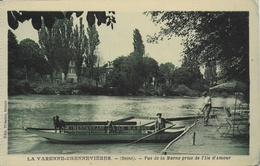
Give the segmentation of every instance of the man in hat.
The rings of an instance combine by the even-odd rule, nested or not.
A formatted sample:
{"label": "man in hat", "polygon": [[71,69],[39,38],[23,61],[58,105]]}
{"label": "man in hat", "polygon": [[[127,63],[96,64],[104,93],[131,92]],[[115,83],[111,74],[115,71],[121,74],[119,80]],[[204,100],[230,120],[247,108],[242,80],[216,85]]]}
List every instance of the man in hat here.
{"label": "man in hat", "polygon": [[158,117],[155,122],[155,131],[161,130],[162,129],[166,127],[166,123],[172,124],[173,123],[169,121],[163,118],[162,119],[162,114],[161,113],[157,113],[157,117]]}
{"label": "man in hat", "polygon": [[203,91],[202,96],[204,96],[204,100],[203,107],[201,110],[204,114],[204,126],[207,126],[208,125],[208,121],[212,105],[211,97],[209,96],[208,92],[204,92]]}

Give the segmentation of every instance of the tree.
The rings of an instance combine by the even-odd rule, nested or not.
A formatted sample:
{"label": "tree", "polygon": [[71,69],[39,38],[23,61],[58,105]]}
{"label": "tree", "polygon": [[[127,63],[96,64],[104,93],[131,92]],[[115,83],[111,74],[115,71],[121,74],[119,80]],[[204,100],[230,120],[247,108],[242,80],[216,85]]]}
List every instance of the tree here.
{"label": "tree", "polygon": [[28,38],[21,41],[20,44],[21,51],[20,52],[20,62],[23,66],[25,69],[26,75],[26,79],[29,79],[33,76],[30,74],[34,74],[31,72],[35,71],[37,73],[42,74],[40,75],[48,74],[48,64],[43,54],[41,54],[41,50],[39,46],[36,42]]}
{"label": "tree", "polygon": [[56,35],[57,31],[53,31],[52,29],[48,28],[43,25],[42,25],[41,29],[38,30],[39,42],[39,43],[44,55],[47,57],[47,60],[50,65],[50,74],[51,72],[50,77],[52,83],[53,81],[53,77],[54,71],[59,70],[58,59],[57,55],[55,53],[56,48],[55,44],[55,37],[52,37]]}
{"label": "tree", "polygon": [[192,87],[191,86],[194,81],[194,75],[192,75],[192,74],[187,68],[181,67],[176,69],[175,69],[173,73],[173,81],[175,84],[175,86],[183,84],[184,85],[188,87]]}
{"label": "tree", "polygon": [[56,20],[54,24],[51,29],[46,27],[43,23],[41,28],[38,32],[39,39],[39,43],[42,49],[44,54],[45,54],[50,65],[51,73],[51,81],[53,81],[53,76],[54,72],[58,72],[62,71],[63,72],[65,76],[65,80],[66,80],[68,72],[69,66],[70,61],[72,60],[73,54],[74,53],[72,49],[73,49],[72,37],[73,30],[72,32],[73,24],[73,18],[69,19],[63,18],[65,19],[62,19]]}
{"label": "tree", "polygon": [[98,49],[96,52],[97,58],[96,65],[94,69],[93,77],[96,83],[96,86],[97,88],[100,81],[100,75],[101,77],[103,73],[104,74],[106,71],[107,64],[102,65],[102,61],[103,59],[101,55],[100,57],[99,51],[98,53]]}
{"label": "tree", "polygon": [[206,82],[207,81],[208,81],[210,86],[213,86],[216,81],[217,83],[217,76],[216,67],[216,63],[215,65],[213,60],[208,66],[206,66],[204,74]]}
{"label": "tree", "polygon": [[220,67],[221,72],[220,75],[222,79],[229,80],[234,79],[244,81],[249,85],[249,16],[249,12],[147,12],[146,14],[151,16],[154,23],[158,24],[162,24],[160,32],[151,37],[149,41],[153,42],[164,39],[166,36],[169,40],[174,35],[183,37],[183,43],[184,47],[183,56],[190,60],[192,63],[192,59],[196,59],[200,65],[209,65],[211,61],[215,61]]}
{"label": "tree", "polygon": [[160,73],[161,77],[159,80],[161,80],[158,82],[165,84],[171,88],[172,88],[173,84],[173,75],[175,68],[174,64],[170,63],[172,62],[168,62],[164,64],[161,64],[159,68],[160,69]]}
{"label": "tree", "polygon": [[19,57],[20,58],[19,54],[20,50],[19,49],[19,45],[15,35],[11,30],[8,30],[8,78],[10,79],[14,78],[14,70],[17,68],[22,66],[20,62],[20,61]]}
{"label": "tree", "polygon": [[158,76],[159,70],[158,62],[152,58],[150,57],[145,56],[144,58],[143,56],[143,71],[142,73],[143,83],[145,87],[145,90],[148,90],[151,85],[151,83],[155,83],[154,84],[156,83],[152,81],[155,81],[156,77]]}
{"label": "tree", "polygon": [[121,89],[124,89],[124,84],[123,75],[124,73],[122,69],[122,65],[124,62],[126,58],[127,57],[121,56],[117,58],[111,63],[113,64],[113,68],[111,72],[110,71],[106,78],[107,82],[107,84],[108,86],[117,87]]}
{"label": "tree", "polygon": [[123,74],[122,74],[124,82],[124,87],[128,93],[134,94],[138,94],[137,93],[143,83],[144,78],[142,77],[143,69],[141,65],[140,64],[140,58],[137,58],[135,54],[134,55],[133,53],[128,56],[127,57],[123,62],[122,66],[122,70]]}
{"label": "tree", "polygon": [[137,29],[136,29],[132,32],[134,32],[133,35],[133,39],[134,53],[136,56],[143,57],[145,53],[145,47],[143,43],[142,37],[139,30]]}
{"label": "tree", "polygon": [[94,74],[94,68],[97,61],[97,48],[100,43],[98,32],[96,29],[95,25],[91,26],[93,27],[88,27],[87,30],[88,37],[89,39],[88,46],[88,50],[87,55],[85,61],[86,67],[87,65],[88,72],[88,76],[91,78],[93,78]]}
{"label": "tree", "polygon": [[74,38],[73,37],[73,42],[74,48],[73,46],[74,54],[74,58],[73,58],[75,62],[76,68],[76,73],[78,81],[79,82],[81,81],[82,69],[82,65],[84,60],[84,56],[87,55],[88,49],[88,39],[85,33],[84,26],[82,22],[82,18],[80,18],[79,28],[78,25],[75,26],[73,34]]}
{"label": "tree", "polygon": [[57,55],[57,63],[61,69],[61,70],[64,74],[65,78],[64,76],[65,81],[67,78],[69,67],[69,63],[71,62],[73,55],[73,42],[72,44],[73,36],[73,19],[72,17],[69,19],[61,19],[57,20],[53,26],[53,30],[55,35],[53,36],[54,40],[54,53],[56,57]]}

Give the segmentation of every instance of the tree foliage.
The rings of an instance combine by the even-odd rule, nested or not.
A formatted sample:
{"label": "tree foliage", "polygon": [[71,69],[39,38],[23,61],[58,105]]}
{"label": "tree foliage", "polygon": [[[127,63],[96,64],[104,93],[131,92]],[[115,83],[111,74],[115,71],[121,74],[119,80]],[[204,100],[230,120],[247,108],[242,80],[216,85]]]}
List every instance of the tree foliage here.
{"label": "tree foliage", "polygon": [[141,76],[142,72],[141,68],[142,68],[139,64],[139,59],[133,54],[131,54],[126,57],[122,56],[118,58],[113,61],[113,69],[109,76],[110,78],[109,77],[112,86],[121,88],[126,93],[137,94],[137,93],[143,82],[143,77]]}
{"label": "tree foliage", "polygon": [[57,20],[53,26],[52,32],[53,30],[55,35],[53,36],[54,40],[54,53],[56,57],[57,55],[57,60],[58,64],[65,76],[65,80],[66,80],[68,73],[69,68],[69,64],[72,59],[74,51],[73,48],[73,20],[72,16],[70,19],[63,19]]}
{"label": "tree foliage", "polygon": [[153,82],[153,85],[157,84],[156,83],[156,78],[158,77],[159,73],[159,69],[158,62],[154,59],[150,57],[144,56],[143,58],[142,69],[142,73],[143,83],[145,90],[149,90],[150,87]]}
{"label": "tree foliage", "polygon": [[58,59],[57,55],[55,53],[56,48],[55,44],[55,38],[57,31],[47,28],[43,25],[42,25],[41,29],[38,31],[39,43],[40,46],[44,55],[47,57],[47,61],[48,61],[50,65],[51,75],[51,81],[53,81],[53,73],[55,70],[59,70]]}
{"label": "tree foliage", "polygon": [[210,86],[213,86],[216,81],[217,83],[217,74],[216,69],[217,71],[216,67],[216,63],[215,65],[213,60],[210,65],[206,66],[204,74],[206,82],[207,81],[208,81]]}
{"label": "tree foliage", "polygon": [[87,28],[87,34],[89,39],[88,46],[88,50],[87,55],[85,59],[85,63],[87,67],[88,72],[88,76],[91,78],[93,78],[94,74],[94,68],[97,61],[98,60],[97,55],[97,48],[100,43],[98,31],[97,31],[95,26],[92,26]]}
{"label": "tree foliage", "polygon": [[50,73],[49,66],[48,62],[47,61],[42,53],[40,48],[38,44],[34,41],[28,38],[23,40],[18,44],[16,37],[11,30],[8,30],[8,77],[9,81],[15,79],[30,79],[37,73],[41,75],[45,75]]}
{"label": "tree foliage", "polygon": [[140,30],[134,29],[133,39],[134,51],[127,56],[122,56],[118,58],[113,61],[113,69],[110,73],[108,77],[111,86],[119,87],[123,91],[126,93],[137,94],[140,88],[144,86],[144,90],[148,90],[152,82],[154,81],[153,78],[157,77],[157,76],[159,72],[158,62],[153,59],[153,58],[146,56],[144,56],[145,50],[141,35],[139,31]]}
{"label": "tree foliage", "polygon": [[161,64],[159,67],[160,72],[159,83],[166,84],[168,84],[171,88],[173,84],[173,74],[176,67],[172,63],[168,62],[168,63]]}
{"label": "tree foliage", "polygon": [[163,40],[165,37],[169,39],[174,35],[183,37],[183,44],[184,46],[183,57],[192,64],[197,62],[201,65],[207,66],[211,64],[211,61],[215,61],[218,66],[219,64],[221,71],[220,78],[222,79],[229,80],[234,79],[243,81],[249,83],[249,13],[247,12],[147,12],[146,14],[151,16],[154,23],[161,25],[161,30],[150,38],[150,42],[155,42],[159,40]]}
{"label": "tree foliage", "polygon": [[137,56],[143,57],[145,53],[145,47],[143,43],[142,37],[139,30],[137,29],[136,28],[133,32],[133,42],[134,50],[134,54]]}
{"label": "tree foliage", "polygon": [[43,55],[39,46],[36,42],[28,38],[23,40],[20,43],[20,62],[26,70],[26,79],[28,79],[32,76],[28,75],[32,72],[33,69],[36,73],[43,75],[49,74],[49,67],[48,63]]}
{"label": "tree foliage", "polygon": [[8,30],[8,74],[9,78],[13,78],[14,76],[14,69],[22,65],[22,64],[20,63],[19,48],[20,50],[18,42],[14,33],[10,30]]}
{"label": "tree foliage", "polygon": [[[65,18],[70,19],[73,13],[74,14],[75,12],[76,17],[79,17],[85,12],[81,11],[71,11],[65,12],[59,11],[53,12],[33,11],[9,11],[7,12],[8,18],[8,25],[14,30],[18,28],[19,26],[19,22],[22,23],[27,20],[31,20],[33,28],[37,30],[41,29],[43,23],[48,29],[51,29],[56,21],[59,19],[63,19]],[[105,24],[108,26],[110,25],[113,30],[113,24],[116,23],[115,16],[114,18],[115,12],[113,11],[106,12],[104,11],[90,11],[92,12],[87,12],[86,18],[86,22],[87,20],[89,26],[93,26],[96,22],[99,27],[101,24]]]}
{"label": "tree foliage", "polygon": [[81,81],[82,69],[82,65],[84,60],[84,56],[87,55],[88,49],[88,39],[85,32],[84,26],[82,22],[82,18],[81,18],[79,23],[79,27],[76,25],[73,32],[73,47],[74,55],[73,59],[75,63],[76,68],[75,69],[78,80],[79,83]]}

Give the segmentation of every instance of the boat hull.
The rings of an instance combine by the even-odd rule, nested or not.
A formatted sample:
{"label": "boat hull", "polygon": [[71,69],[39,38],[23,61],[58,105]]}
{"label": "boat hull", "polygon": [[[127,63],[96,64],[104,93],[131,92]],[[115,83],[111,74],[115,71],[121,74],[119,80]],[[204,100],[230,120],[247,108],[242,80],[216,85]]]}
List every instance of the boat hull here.
{"label": "boat hull", "polygon": [[[94,133],[96,134],[90,133],[55,133],[55,130],[51,130],[32,128],[26,128],[25,130],[30,133],[32,133],[44,138],[52,142],[61,143],[79,144],[96,143],[128,143],[139,139],[148,135],[150,135],[147,133],[138,133],[140,134],[134,133]],[[185,129],[186,128],[183,128],[175,130],[170,130],[153,135],[139,142],[151,142],[156,143],[169,142],[180,135]]]}

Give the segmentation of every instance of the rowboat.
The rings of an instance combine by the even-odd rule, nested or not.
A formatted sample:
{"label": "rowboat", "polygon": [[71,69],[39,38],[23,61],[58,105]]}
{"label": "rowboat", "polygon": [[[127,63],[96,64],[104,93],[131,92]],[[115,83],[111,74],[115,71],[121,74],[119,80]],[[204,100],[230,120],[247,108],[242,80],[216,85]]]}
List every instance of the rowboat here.
{"label": "rowboat", "polygon": [[48,140],[52,142],[59,143],[85,144],[94,143],[130,143],[134,141],[138,140],[138,142],[151,142],[156,143],[169,142],[180,135],[185,130],[185,126],[181,126],[177,127],[169,126],[163,130],[159,132],[155,132],[153,125],[137,125],[137,123],[132,121],[128,122],[122,121],[118,121],[109,126],[108,122],[104,122],[65,122],[65,127],[62,132],[56,131],[52,128],[53,129],[47,128],[36,128],[24,127],[24,130],[30,133],[35,134]]}
{"label": "rowboat", "polygon": [[[131,142],[146,136],[150,134],[148,133],[144,134],[144,133],[95,133],[90,134],[86,133],[67,133],[69,132],[61,133],[55,133],[55,131],[54,130],[33,128],[26,128],[25,130],[30,133],[32,133],[44,138],[52,142],[61,143],[92,143],[116,143]],[[158,143],[163,142],[169,142],[175,138],[182,133],[185,129],[186,128],[182,128],[177,130],[171,131],[167,131],[160,133],[154,135],[140,142],[154,142]]]}

